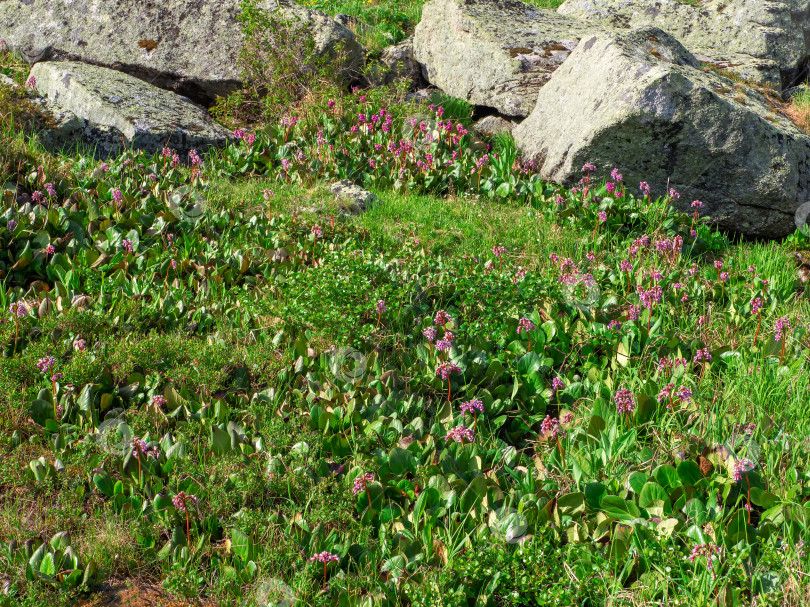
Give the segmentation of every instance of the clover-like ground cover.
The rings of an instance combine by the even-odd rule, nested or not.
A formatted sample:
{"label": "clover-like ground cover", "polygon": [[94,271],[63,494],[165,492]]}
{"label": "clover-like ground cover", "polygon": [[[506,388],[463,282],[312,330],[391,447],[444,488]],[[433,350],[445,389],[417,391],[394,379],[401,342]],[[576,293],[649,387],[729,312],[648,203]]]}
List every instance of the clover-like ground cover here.
{"label": "clover-like ground cover", "polygon": [[[258,605],[775,605],[807,602],[808,478],[807,304],[802,283],[806,232],[779,243],[741,243],[705,225],[698,202],[687,216],[673,211],[678,192],[654,192],[585,166],[580,186],[567,190],[541,181],[518,160],[508,138],[491,142],[491,151],[470,136],[465,105],[452,100],[430,109],[384,104],[385,91],[327,98],[309,120],[290,117],[207,157],[128,153],[103,163],[81,154],[50,156],[3,118],[3,190],[0,212],[0,543],[0,605],[104,604],[106,593],[128,582],[163,604]],[[347,177],[373,188],[382,201],[362,217],[344,217],[324,184]]]}

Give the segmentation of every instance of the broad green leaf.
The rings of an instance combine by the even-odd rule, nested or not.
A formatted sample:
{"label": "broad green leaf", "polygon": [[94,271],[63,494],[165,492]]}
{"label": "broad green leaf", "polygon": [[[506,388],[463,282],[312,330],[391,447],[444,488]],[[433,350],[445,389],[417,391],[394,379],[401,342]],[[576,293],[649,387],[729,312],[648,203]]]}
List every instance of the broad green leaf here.
{"label": "broad green leaf", "polygon": [[388,461],[389,467],[392,473],[398,476],[403,476],[405,473],[415,471],[416,463],[414,455],[408,451],[399,447],[394,447],[389,454]]}
{"label": "broad green leaf", "polygon": [[168,508],[172,505],[172,498],[167,495],[159,495],[155,497],[154,502],[153,501],[155,511],[160,511],[164,510]]}
{"label": "broad green leaf", "polygon": [[212,425],[211,428],[210,445],[214,454],[215,455],[219,456],[227,454],[231,452],[231,439],[228,433],[216,426]]}
{"label": "broad green leaf", "polygon": [[610,517],[623,521],[631,521],[639,516],[639,511],[637,506],[633,503],[616,496],[609,495],[604,497],[601,504],[602,511]]}
{"label": "broad green leaf", "polygon": [[101,474],[94,474],[93,479],[95,485],[100,492],[109,497],[112,497],[114,494],[114,485],[112,481],[108,476]]}
{"label": "broad green leaf", "polygon": [[231,531],[231,544],[234,554],[246,562],[255,558],[255,549],[253,539],[236,526]]}
{"label": "broad green leaf", "polygon": [[51,576],[55,575],[56,571],[56,567],[54,561],[54,554],[49,552],[45,555],[40,564],[39,571],[44,574]]}
{"label": "broad green leaf", "polygon": [[519,373],[524,376],[527,376],[538,371],[542,366],[542,361],[538,355],[534,352],[529,352],[519,359],[517,367]]}
{"label": "broad green leaf", "polygon": [[586,502],[592,509],[600,509],[602,498],[607,495],[607,489],[602,483],[596,482],[585,484],[584,493]]}
{"label": "broad green leaf", "polygon": [[464,491],[459,502],[460,510],[463,514],[469,514],[474,513],[483,500],[486,494],[486,479],[482,476],[478,476],[472,480],[468,486]]}
{"label": "broad green leaf", "polygon": [[675,468],[669,465],[665,464],[657,467],[653,472],[653,476],[664,489],[669,493],[676,487],[680,486],[681,481]]}
{"label": "broad green leaf", "polygon": [[629,475],[628,479],[628,483],[633,492],[639,495],[644,486],[650,478],[648,475],[638,472],[634,472]]}
{"label": "broad green leaf", "polygon": [[643,487],[639,495],[639,506],[646,508],[651,505],[653,501],[669,502],[669,496],[665,489],[656,483],[652,482],[647,482]]}
{"label": "broad green leaf", "polygon": [[53,419],[53,403],[40,399],[36,399],[31,404],[30,413],[31,417],[38,425],[45,426],[47,420]]}
{"label": "broad green leaf", "polygon": [[780,503],[780,499],[775,495],[769,492],[765,491],[758,487],[751,487],[751,499],[752,503],[767,510],[768,510],[776,506]]}
{"label": "broad green leaf", "polygon": [[696,486],[699,481],[703,479],[703,475],[698,465],[694,462],[690,460],[684,460],[677,466],[677,474],[682,484],[686,486]]}
{"label": "broad green leaf", "polygon": [[558,498],[557,506],[561,515],[569,516],[573,518],[585,511],[585,495],[582,493],[569,493]]}

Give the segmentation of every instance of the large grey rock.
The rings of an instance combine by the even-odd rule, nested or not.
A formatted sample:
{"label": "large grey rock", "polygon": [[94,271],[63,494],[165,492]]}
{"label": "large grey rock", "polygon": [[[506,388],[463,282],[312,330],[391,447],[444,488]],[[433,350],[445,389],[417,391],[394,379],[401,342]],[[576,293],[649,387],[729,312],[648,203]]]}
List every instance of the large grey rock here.
{"label": "large grey rock", "polygon": [[676,37],[692,52],[753,81],[783,88],[789,87],[806,76],[806,64],[810,51],[810,0],[706,0],[697,5],[679,0],[568,0],[559,7],[558,12],[566,16],[608,23],[613,26],[635,28],[652,26],[661,28]]}
{"label": "large grey rock", "polygon": [[[40,141],[49,149],[55,150],[74,147],[76,143],[84,139],[91,140],[98,140],[109,135],[105,133],[97,132],[91,137],[90,132],[93,128],[70,111],[50,101],[46,98],[34,96],[27,100],[29,107],[43,129],[39,134]],[[0,74],[0,86],[5,86],[17,90],[21,88],[14,80],[4,74]]]}
{"label": "large grey rock", "polygon": [[723,228],[755,236],[780,237],[794,230],[794,212],[801,203],[810,200],[810,138],[772,109],[766,99],[748,87],[701,69],[698,61],[679,42],[659,29],[649,28],[615,35],[599,34],[584,40],[539,92],[534,112],[512,132],[527,160],[533,160],[542,178],[570,184],[582,177],[581,168],[587,161],[596,165],[603,175],[618,166],[630,188],[642,181],[650,182],[654,195],[663,195],[668,184],[680,193],[679,207],[685,212],[695,198],[705,202],[705,212]]}
{"label": "large grey rock", "polygon": [[[238,88],[241,74],[238,58],[243,45],[243,34],[239,20],[241,0],[219,0],[215,3],[196,0],[163,0],[159,2],[136,0],[0,0],[0,37],[8,47],[21,52],[30,63],[52,60],[78,60],[124,71],[164,88],[174,90],[205,104]],[[264,0],[259,6],[303,27],[313,34],[315,49],[321,55],[333,52],[339,42],[344,47],[346,69],[359,69],[364,52],[353,33],[322,12],[304,8],[288,0]]]}
{"label": "large grey rock", "polygon": [[414,57],[413,50],[413,39],[409,38],[397,44],[389,46],[383,49],[379,60],[366,71],[366,75],[371,85],[378,86],[389,84],[399,79],[406,79],[412,87],[417,87],[421,82],[421,67]]}
{"label": "large grey rock", "polygon": [[516,0],[430,0],[423,8],[422,17],[414,34],[414,58],[423,65],[426,79],[449,94],[475,104],[495,108],[503,115],[523,117],[529,114],[534,106],[538,90],[547,82],[551,74],[563,63],[582,36],[594,31],[593,27],[581,21],[560,15],[554,11],[532,7]]}
{"label": "large grey rock", "polygon": [[70,146],[80,142],[95,148],[100,157],[120,152],[123,138],[126,145],[152,153],[167,145],[182,153],[194,149],[201,151],[212,146],[223,146],[231,136],[227,130],[213,121],[205,110],[180,95],[160,89],[122,72],[75,62],[45,62],[36,64],[31,71],[37,92],[47,97],[43,110],[52,116],[52,125],[42,136],[54,146]]}
{"label": "large grey rock", "polygon": [[473,131],[477,134],[487,137],[493,137],[500,134],[506,133],[510,133],[514,127],[513,123],[500,116],[487,116],[477,121],[473,126]]}

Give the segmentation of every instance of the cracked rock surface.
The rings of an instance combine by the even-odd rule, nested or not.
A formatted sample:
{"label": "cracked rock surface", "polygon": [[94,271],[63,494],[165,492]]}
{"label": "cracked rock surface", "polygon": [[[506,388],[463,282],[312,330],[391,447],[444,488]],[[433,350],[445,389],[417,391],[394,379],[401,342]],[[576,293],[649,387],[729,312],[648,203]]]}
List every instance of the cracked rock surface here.
{"label": "cracked rock surface", "polygon": [[[143,79],[161,88],[173,90],[206,105],[214,101],[217,96],[226,95],[239,87],[241,74],[238,58],[244,43],[240,15],[240,0],[160,0],[0,0],[0,38],[10,48],[20,52],[29,63],[59,60],[75,60],[120,70]],[[321,55],[333,52],[339,42],[343,47],[347,69],[357,69],[365,52],[353,33],[324,13],[306,8],[287,0],[264,0],[258,6],[312,32],[316,51]]]}
{"label": "cracked rock surface", "polygon": [[123,144],[152,153],[167,145],[184,155],[192,149],[202,151],[212,146],[223,146],[231,137],[230,132],[212,120],[205,110],[184,97],[148,84],[132,76],[110,69],[74,62],[44,62],[35,64],[31,72],[37,92],[45,97],[43,109],[53,116],[55,127],[44,133],[44,139],[54,147],[72,147],[77,143],[82,143],[94,149],[97,155],[104,157],[120,152]]}
{"label": "cracked rock surface", "polygon": [[593,26],[582,21],[561,15],[552,10],[536,8],[515,0],[431,0],[423,7],[422,18],[414,34],[414,57],[423,67],[423,73],[428,81],[453,96],[464,99],[474,104],[494,108],[504,116],[526,117],[535,105],[537,93],[555,71],[568,57],[582,36],[597,31]]}
{"label": "cracked rock surface", "polygon": [[697,198],[705,204],[705,212],[722,228],[759,237],[779,238],[793,231],[795,210],[810,198],[810,138],[784,117],[760,93],[703,68],[696,58],[671,36],[659,29],[649,28],[615,34],[603,33],[585,38],[540,91],[532,114],[512,131],[516,141],[527,159],[533,160],[543,178],[570,185],[580,179],[585,162],[596,164],[598,175],[608,174],[613,166],[620,168],[628,188],[637,188],[640,180],[650,183],[654,196],[665,195],[668,184],[681,194],[675,205],[687,213],[691,202]]}
{"label": "cracked rock surface", "polygon": [[559,14],[621,28],[657,27],[671,34],[692,52],[749,80],[779,88],[788,88],[806,78],[806,63],[810,53],[810,0],[705,0],[696,5],[677,0],[567,0],[558,9]]}

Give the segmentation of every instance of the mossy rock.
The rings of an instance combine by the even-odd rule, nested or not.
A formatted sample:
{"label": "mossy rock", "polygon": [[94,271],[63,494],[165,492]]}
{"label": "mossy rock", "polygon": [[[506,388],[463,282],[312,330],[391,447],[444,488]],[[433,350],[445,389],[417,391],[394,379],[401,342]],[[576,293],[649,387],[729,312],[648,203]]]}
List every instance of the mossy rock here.
{"label": "mossy rock", "polygon": [[613,166],[619,168],[628,187],[637,188],[640,181],[649,182],[655,195],[664,195],[668,186],[681,193],[675,205],[687,213],[692,200],[699,199],[706,205],[704,211],[721,228],[758,237],[782,237],[794,230],[794,211],[810,198],[810,138],[777,112],[778,108],[753,89],[708,70],[675,39],[660,29],[646,28],[619,34],[599,34],[584,40],[538,94],[536,107],[530,116],[512,131],[527,160],[532,159],[544,179],[571,184],[580,180],[584,163],[596,164],[598,177],[608,174]]}
{"label": "mossy rock", "polygon": [[[0,3],[0,37],[9,48],[21,52],[28,62],[77,60],[124,71],[162,88],[173,90],[207,106],[240,87],[241,72],[238,58],[245,44],[240,20],[241,0],[167,0],[160,2],[144,2],[132,0],[97,0],[77,3],[48,0],[6,0]],[[334,52],[339,41],[348,69],[359,69],[365,52],[352,32],[324,13],[306,8],[287,0],[263,0],[258,7],[270,13],[279,13],[284,20],[293,21],[311,33],[316,53],[322,55]]]}
{"label": "mossy rock", "polygon": [[696,4],[677,0],[568,0],[557,9],[562,15],[626,28],[657,27],[671,34],[693,53],[750,81],[779,88],[788,88],[805,76],[805,68],[810,51],[810,4],[804,0],[707,0]]}
{"label": "mossy rock", "polygon": [[424,66],[425,74],[430,83],[450,94],[478,105],[494,108],[506,116],[525,117],[532,111],[538,92],[554,72],[567,58],[581,37],[592,33],[598,29],[585,22],[563,16],[552,10],[536,8],[515,0],[431,0],[425,6],[414,36],[414,58]]}
{"label": "mossy rock", "polygon": [[213,146],[223,146],[231,137],[229,131],[212,120],[204,109],[182,96],[160,89],[122,72],[76,62],[45,62],[35,64],[31,73],[37,92],[47,98],[45,109],[54,116],[54,124],[43,133],[43,139],[53,147],[71,147],[80,142],[103,157],[118,153],[124,145],[151,152],[161,149],[166,145],[185,155],[192,149],[202,151]]}

